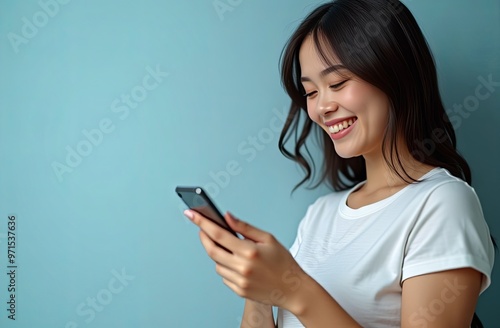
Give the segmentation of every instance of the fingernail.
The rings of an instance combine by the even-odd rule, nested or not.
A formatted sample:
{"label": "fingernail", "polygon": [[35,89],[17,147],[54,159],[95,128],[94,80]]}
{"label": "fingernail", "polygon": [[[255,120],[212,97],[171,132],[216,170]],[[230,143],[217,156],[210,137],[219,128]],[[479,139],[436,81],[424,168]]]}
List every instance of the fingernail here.
{"label": "fingernail", "polygon": [[185,210],[184,213],[185,216],[192,220],[194,217],[194,216],[193,212],[189,210]]}

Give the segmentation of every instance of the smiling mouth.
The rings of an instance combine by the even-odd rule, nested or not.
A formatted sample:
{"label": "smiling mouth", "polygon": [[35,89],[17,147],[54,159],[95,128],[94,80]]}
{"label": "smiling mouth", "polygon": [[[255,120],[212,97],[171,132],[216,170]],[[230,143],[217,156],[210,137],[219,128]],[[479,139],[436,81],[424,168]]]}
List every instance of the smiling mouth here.
{"label": "smiling mouth", "polygon": [[356,117],[352,117],[354,118],[350,118],[336,124],[329,126],[328,127],[328,131],[331,133],[336,134],[352,125],[357,119]]}

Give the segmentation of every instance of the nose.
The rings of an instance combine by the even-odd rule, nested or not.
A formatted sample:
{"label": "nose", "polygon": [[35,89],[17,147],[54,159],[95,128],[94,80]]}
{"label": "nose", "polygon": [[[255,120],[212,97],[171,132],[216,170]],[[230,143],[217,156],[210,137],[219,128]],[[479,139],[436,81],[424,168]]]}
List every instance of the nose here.
{"label": "nose", "polygon": [[318,115],[325,117],[326,117],[331,113],[337,111],[339,107],[338,103],[333,99],[331,94],[322,94],[324,95],[320,95],[317,104],[317,111]]}

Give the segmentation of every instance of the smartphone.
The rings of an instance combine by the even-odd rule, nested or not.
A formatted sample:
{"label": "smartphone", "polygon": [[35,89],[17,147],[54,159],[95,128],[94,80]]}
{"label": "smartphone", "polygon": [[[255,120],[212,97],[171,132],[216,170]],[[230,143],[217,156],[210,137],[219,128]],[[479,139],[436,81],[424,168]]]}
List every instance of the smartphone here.
{"label": "smartphone", "polygon": [[190,209],[195,211],[212,220],[212,221],[238,237],[238,236],[229,226],[226,221],[224,217],[218,209],[205,191],[201,187],[195,186],[177,186],[175,190],[178,195]]}

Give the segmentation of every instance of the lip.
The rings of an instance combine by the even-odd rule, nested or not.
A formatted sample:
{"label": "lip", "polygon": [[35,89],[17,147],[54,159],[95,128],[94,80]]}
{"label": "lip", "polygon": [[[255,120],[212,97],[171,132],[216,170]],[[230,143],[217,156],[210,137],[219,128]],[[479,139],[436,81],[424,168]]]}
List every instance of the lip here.
{"label": "lip", "polygon": [[325,122],[324,124],[327,126],[331,126],[352,118],[356,118],[356,116],[352,116],[348,117],[340,118]]}
{"label": "lip", "polygon": [[[349,133],[353,130],[352,129],[356,126],[358,120],[357,119],[354,123],[347,128],[337,133],[330,133],[331,139],[336,140],[338,140],[344,137]],[[333,120],[330,122],[334,122],[335,121]],[[344,120],[346,119],[341,119]],[[338,120],[337,123],[339,122]],[[336,123],[332,123],[334,124]]]}

